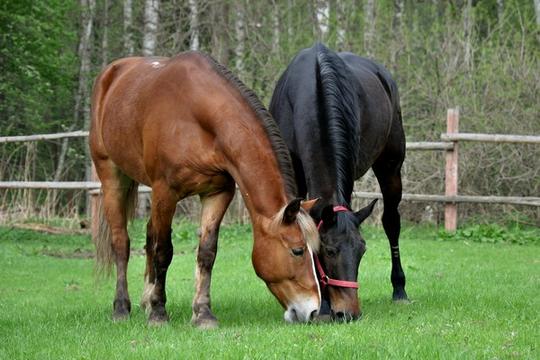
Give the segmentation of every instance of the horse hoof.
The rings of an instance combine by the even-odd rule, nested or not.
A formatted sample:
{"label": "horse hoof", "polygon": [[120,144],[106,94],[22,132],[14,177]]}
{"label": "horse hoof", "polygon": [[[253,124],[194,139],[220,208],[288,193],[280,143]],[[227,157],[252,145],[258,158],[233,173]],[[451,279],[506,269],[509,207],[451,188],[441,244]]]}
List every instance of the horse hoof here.
{"label": "horse hoof", "polygon": [[150,319],[148,321],[148,326],[151,327],[160,327],[164,326],[168,324],[168,320],[164,320]]}
{"label": "horse hoof", "polygon": [[151,327],[160,327],[168,324],[169,319],[168,316],[164,318],[152,317],[148,319],[148,325]]}
{"label": "horse hoof", "polygon": [[197,321],[194,325],[198,328],[196,329],[207,330],[216,329],[219,325],[217,321],[215,320],[211,320],[205,319],[207,320]]}
{"label": "horse hoof", "polygon": [[408,295],[406,295],[402,297],[394,296],[393,296],[392,300],[394,303],[395,304],[410,304],[411,302],[407,296]]}
{"label": "horse hoof", "polygon": [[393,301],[397,303],[410,303],[410,302],[406,293],[404,289],[400,289],[402,290],[398,290],[394,291],[393,296]]}
{"label": "horse hoof", "polygon": [[201,319],[198,319],[194,321],[192,321],[192,324],[199,329],[204,330],[214,329],[218,327],[218,323],[217,319],[205,318]]}
{"label": "horse hoof", "polygon": [[112,320],[115,322],[120,322],[125,321],[129,319],[129,312],[117,312],[115,311],[112,315]]}
{"label": "horse hoof", "polygon": [[169,320],[169,317],[167,313],[163,310],[164,311],[152,311],[148,319],[148,324],[151,326],[161,326],[167,324]]}
{"label": "horse hoof", "polygon": [[130,314],[131,308],[131,304],[129,300],[115,300],[113,304],[113,312],[112,317],[113,321],[122,321],[128,319]]}

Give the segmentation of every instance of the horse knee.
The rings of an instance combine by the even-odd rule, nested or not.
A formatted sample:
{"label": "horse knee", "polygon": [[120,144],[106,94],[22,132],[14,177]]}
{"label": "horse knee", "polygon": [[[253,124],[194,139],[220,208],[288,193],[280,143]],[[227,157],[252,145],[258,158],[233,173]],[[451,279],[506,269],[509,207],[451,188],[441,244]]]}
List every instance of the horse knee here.
{"label": "horse knee", "polygon": [[214,263],[217,252],[217,230],[210,230],[204,240],[202,237],[198,248],[197,261],[200,267],[207,269],[212,267]]}

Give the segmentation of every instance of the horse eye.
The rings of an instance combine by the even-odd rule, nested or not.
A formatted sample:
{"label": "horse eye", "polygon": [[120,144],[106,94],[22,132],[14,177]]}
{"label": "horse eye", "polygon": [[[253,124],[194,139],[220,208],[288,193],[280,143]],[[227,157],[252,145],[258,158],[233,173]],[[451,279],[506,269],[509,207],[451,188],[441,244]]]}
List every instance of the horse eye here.
{"label": "horse eye", "polygon": [[331,257],[335,257],[337,254],[337,250],[334,248],[326,248],[325,251],[327,256]]}
{"label": "horse eye", "polygon": [[302,247],[300,248],[296,248],[292,249],[292,252],[294,256],[302,256],[304,253],[304,248]]}

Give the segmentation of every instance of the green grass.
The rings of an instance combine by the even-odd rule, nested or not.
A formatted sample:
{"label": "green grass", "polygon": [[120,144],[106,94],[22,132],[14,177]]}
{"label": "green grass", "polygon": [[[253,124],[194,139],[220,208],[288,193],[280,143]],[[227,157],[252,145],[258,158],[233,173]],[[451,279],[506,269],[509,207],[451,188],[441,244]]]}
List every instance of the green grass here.
{"label": "green grass", "polygon": [[[142,289],[144,257],[132,255],[129,271],[129,282],[133,308],[130,320],[120,323],[110,322],[113,292],[113,280],[97,283],[93,276],[93,260],[85,257],[93,250],[88,236],[49,235],[23,230],[0,227],[0,359],[21,359],[206,358],[277,358],[393,358],[445,358],[475,359],[480,358],[539,358],[540,328],[539,314],[540,262],[539,229],[509,229],[513,239],[519,239],[521,230],[528,241],[523,245],[502,241],[500,231],[496,243],[475,240],[475,232],[487,237],[486,231],[471,231],[473,235],[446,236],[435,228],[405,227],[402,232],[402,258],[407,277],[407,290],[412,301],[409,305],[391,303],[390,264],[388,245],[381,228],[368,227],[362,231],[369,247],[361,266],[361,294],[364,316],[361,321],[347,324],[288,325],[282,319],[282,309],[253,271],[251,264],[251,232],[247,226],[232,226],[223,228],[212,284],[213,309],[221,324],[217,330],[201,331],[190,326],[196,239],[195,225],[183,223],[174,226],[175,257],[169,271],[167,287],[170,325],[160,328],[147,328],[145,315],[137,305]],[[142,223],[137,221],[131,228],[133,248],[142,249],[144,232]]]}

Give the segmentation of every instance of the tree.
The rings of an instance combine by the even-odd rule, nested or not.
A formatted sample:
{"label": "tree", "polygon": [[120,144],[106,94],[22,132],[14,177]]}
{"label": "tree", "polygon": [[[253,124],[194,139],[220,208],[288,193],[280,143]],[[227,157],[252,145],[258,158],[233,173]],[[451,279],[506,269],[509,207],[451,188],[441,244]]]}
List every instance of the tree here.
{"label": "tree", "polygon": [[103,0],[103,14],[102,19],[103,23],[102,28],[103,28],[101,49],[102,61],[102,67],[104,67],[108,64],[109,38],[109,0]]}
{"label": "tree", "polygon": [[537,27],[540,27],[540,0],[534,0],[534,5],[536,17],[536,21]]}
{"label": "tree", "polygon": [[236,62],[235,67],[238,73],[242,74],[244,70],[245,43],[246,38],[245,23],[245,9],[243,5],[239,0],[236,5],[235,32],[236,37],[235,58]]}
{"label": "tree", "polygon": [[197,0],[189,0],[190,18],[190,29],[191,33],[190,38],[190,50],[194,51],[199,50],[199,6]]}
{"label": "tree", "polygon": [[229,17],[230,9],[229,2],[223,1],[211,6],[210,12],[211,24],[212,22],[211,31],[211,45],[210,47],[212,55],[216,58],[218,62],[227,66],[229,62],[230,42],[230,34],[228,33],[229,23]]}
{"label": "tree", "polygon": [[375,32],[375,7],[374,0],[366,0],[364,4],[364,49],[368,57],[372,57],[374,53],[373,44]]}
{"label": "tree", "polygon": [[144,15],[144,26],[143,49],[143,56],[150,56],[154,55],[156,49],[157,43],[157,33],[159,21],[159,0],[145,0]]}
{"label": "tree", "polygon": [[328,0],[316,0],[315,9],[315,16],[316,22],[315,20],[316,27],[315,32],[317,36],[321,41],[325,41],[329,30],[330,6]]}
{"label": "tree", "polygon": [[123,48],[126,56],[132,55],[134,52],[134,46],[132,29],[133,25],[132,12],[133,7],[132,0],[124,0],[123,3]]}

